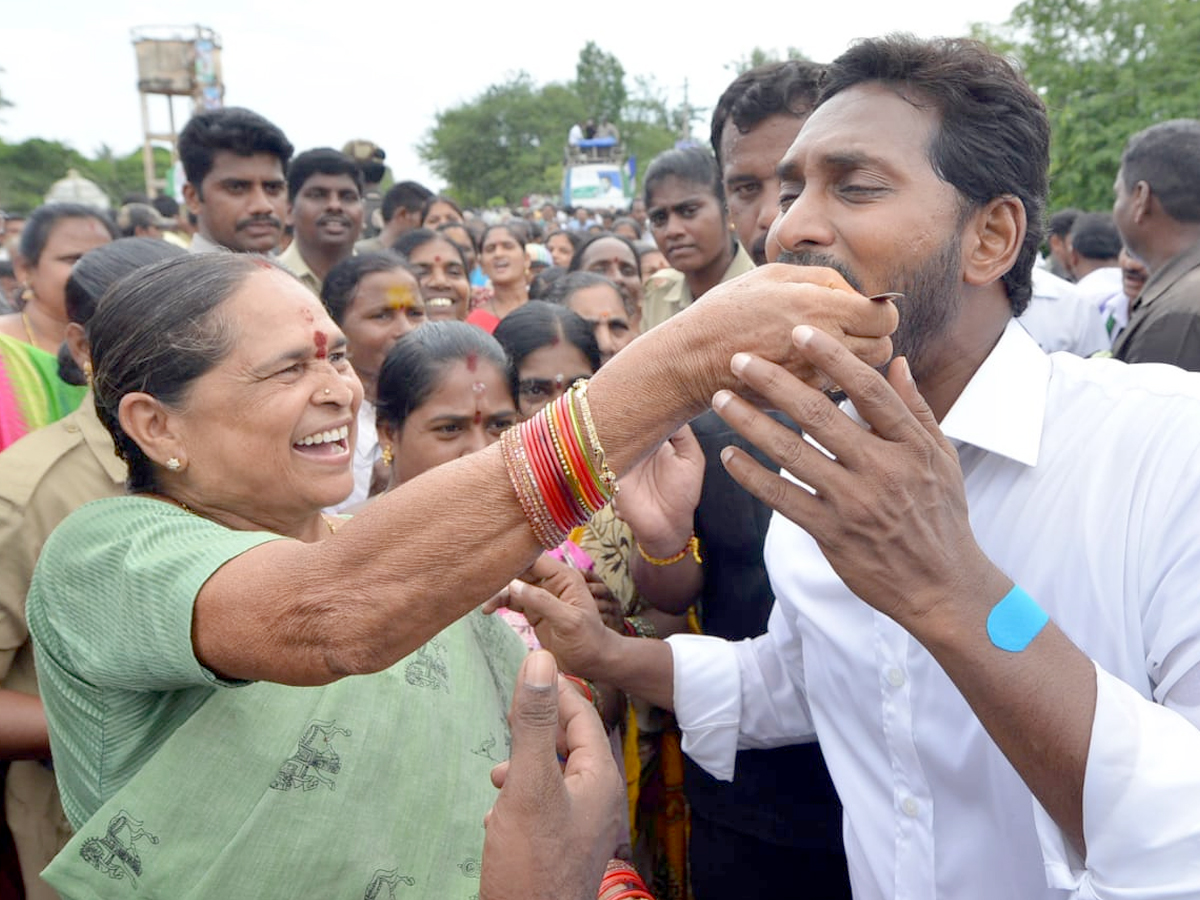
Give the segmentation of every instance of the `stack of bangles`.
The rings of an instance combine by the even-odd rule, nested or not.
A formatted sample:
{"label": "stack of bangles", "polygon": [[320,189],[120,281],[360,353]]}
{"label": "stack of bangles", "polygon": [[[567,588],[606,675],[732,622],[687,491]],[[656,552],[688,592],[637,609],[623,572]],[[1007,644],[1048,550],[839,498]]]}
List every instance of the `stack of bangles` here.
{"label": "stack of bangles", "polygon": [[504,433],[501,442],[506,468],[520,504],[538,541],[549,550],[561,544],[572,529],[585,523],[618,493],[617,477],[608,466],[591,415],[586,396],[587,381],[579,380],[561,396],[534,416]]}
{"label": "stack of bangles", "polygon": [[593,707],[603,720],[602,697],[598,687],[594,682],[580,677],[564,673],[562,673],[562,677],[571,682],[577,687],[583,696]]}
{"label": "stack of bangles", "polygon": [[598,900],[648,900],[654,900],[641,876],[629,863],[618,859],[612,859],[608,864],[598,894]]}

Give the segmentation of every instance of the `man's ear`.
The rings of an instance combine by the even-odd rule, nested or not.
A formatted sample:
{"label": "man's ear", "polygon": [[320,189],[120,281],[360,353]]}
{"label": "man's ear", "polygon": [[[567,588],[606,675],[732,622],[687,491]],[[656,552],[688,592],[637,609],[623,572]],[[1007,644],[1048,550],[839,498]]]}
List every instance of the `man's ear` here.
{"label": "man's ear", "polygon": [[1140,225],[1150,216],[1155,199],[1153,191],[1148,182],[1143,180],[1136,183],[1130,194],[1130,207],[1134,221]]}
{"label": "man's ear", "polygon": [[989,284],[999,279],[1013,267],[1022,247],[1027,225],[1024,204],[1014,195],[1004,195],[993,199],[969,216],[963,234],[963,270],[966,283],[976,286]]}
{"label": "man's ear", "polygon": [[192,214],[198,216],[202,205],[202,198],[198,189],[190,181],[183,184],[182,194],[185,204]]}
{"label": "man's ear", "polygon": [[186,449],[178,432],[174,415],[156,398],[145,392],[130,392],[121,398],[118,413],[118,419],[122,429],[141,449],[144,454],[158,466],[167,468],[167,460],[174,458],[182,464],[179,468],[186,468],[187,462]]}

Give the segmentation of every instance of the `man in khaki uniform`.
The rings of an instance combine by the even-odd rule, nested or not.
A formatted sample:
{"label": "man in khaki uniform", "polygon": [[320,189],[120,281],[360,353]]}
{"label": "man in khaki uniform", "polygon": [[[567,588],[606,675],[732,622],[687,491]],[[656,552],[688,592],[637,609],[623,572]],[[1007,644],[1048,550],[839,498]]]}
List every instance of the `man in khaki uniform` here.
{"label": "man in khaki uniform", "polygon": [[5,724],[0,736],[0,755],[12,759],[6,781],[4,810],[20,859],[27,897],[31,900],[51,900],[57,896],[37,875],[69,839],[72,833],[60,806],[53,772],[49,765],[49,745],[35,677],[33,655],[25,623],[25,600],[33,569],[45,539],[62,519],[86,502],[123,493],[127,467],[115,454],[111,437],[97,418],[90,391],[75,412],[19,440],[0,454],[0,719]]}

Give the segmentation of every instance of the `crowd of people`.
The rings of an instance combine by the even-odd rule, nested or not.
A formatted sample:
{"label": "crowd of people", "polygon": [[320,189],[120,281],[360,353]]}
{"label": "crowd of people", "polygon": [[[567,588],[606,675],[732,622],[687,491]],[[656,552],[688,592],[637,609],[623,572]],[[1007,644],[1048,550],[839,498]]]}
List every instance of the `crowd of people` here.
{"label": "crowd of people", "polygon": [[474,211],[409,179],[382,190],[384,152],[366,141],[296,152],[280,127],[239,107],[196,113],[179,135],[184,201],[130,197],[116,214],[59,202],[11,218],[12,280],[0,334],[0,758],[7,760],[5,806],[25,897],[472,897],[494,900],[763,897],[1200,897],[1200,606],[1190,597],[1198,556],[1200,372],[1200,120],[1159,122],[1128,138],[1109,210],[1046,210],[1050,133],[1043,103],[1009,62],[974,41],[864,39],[832,63],[776,62],[739,74],[714,106],[710,148],[678,147],[651,160],[630,209]]}

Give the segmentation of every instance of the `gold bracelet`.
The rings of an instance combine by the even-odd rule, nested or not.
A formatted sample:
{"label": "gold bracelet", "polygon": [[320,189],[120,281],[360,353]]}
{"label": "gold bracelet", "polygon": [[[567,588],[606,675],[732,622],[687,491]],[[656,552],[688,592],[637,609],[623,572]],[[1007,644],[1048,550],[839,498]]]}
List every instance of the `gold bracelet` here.
{"label": "gold bracelet", "polygon": [[690,554],[695,560],[697,564],[702,564],[702,559],[700,551],[698,538],[694,531],[685,546],[677,553],[669,557],[661,558],[653,557],[646,553],[639,541],[635,542],[640,556],[649,563],[655,566],[670,566],[682,560]]}

